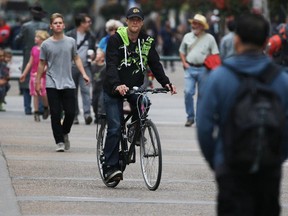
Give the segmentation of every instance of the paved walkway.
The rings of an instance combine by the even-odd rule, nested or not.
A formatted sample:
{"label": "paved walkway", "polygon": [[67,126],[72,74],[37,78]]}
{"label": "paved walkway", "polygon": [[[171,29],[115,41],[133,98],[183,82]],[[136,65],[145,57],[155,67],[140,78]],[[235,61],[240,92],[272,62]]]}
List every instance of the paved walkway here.
{"label": "paved walkway", "polygon": [[[150,116],[156,124],[160,134],[163,154],[163,168],[162,179],[159,189],[153,192],[147,190],[141,174],[139,161],[135,164],[128,166],[124,174],[124,180],[114,189],[110,189],[104,186],[99,176],[96,163],[95,148],[96,141],[95,137],[96,125],[85,125],[84,120],[80,118],[80,125],[73,125],[70,136],[71,150],[63,153],[56,153],[49,119],[43,120],[39,123],[34,122],[33,117],[24,115],[22,105],[22,97],[18,95],[17,81],[12,83],[12,88],[7,98],[7,111],[0,114],[0,216],[34,215],[150,215],[178,215],[211,216],[215,215],[215,204],[216,189],[213,174],[209,169],[200,152],[197,141],[195,126],[188,128],[184,128],[185,117],[183,97],[183,82],[182,69],[177,72],[168,74],[176,85],[178,89],[178,95],[173,96],[167,95],[151,95],[152,107]],[[286,163],[284,167],[281,199],[283,208],[283,216],[288,214],[288,167]]]}

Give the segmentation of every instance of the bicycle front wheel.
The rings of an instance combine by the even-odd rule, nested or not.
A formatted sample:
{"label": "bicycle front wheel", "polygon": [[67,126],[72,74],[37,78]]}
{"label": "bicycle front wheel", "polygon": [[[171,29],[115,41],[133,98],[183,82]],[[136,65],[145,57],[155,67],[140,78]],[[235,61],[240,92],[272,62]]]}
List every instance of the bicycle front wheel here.
{"label": "bicycle front wheel", "polygon": [[104,184],[108,187],[115,187],[119,184],[120,180],[114,181],[109,183],[105,181],[103,170],[103,165],[105,161],[104,152],[104,148],[106,137],[107,129],[107,125],[106,120],[104,117],[100,122],[100,128],[97,134],[97,139],[96,154],[98,167],[101,178]]}
{"label": "bicycle front wheel", "polygon": [[144,180],[146,185],[149,190],[156,190],[158,187],[160,183],[162,171],[162,156],[160,138],[157,129],[155,125],[151,120],[147,120],[145,124],[144,128],[142,128],[140,142],[140,154],[141,168]]}

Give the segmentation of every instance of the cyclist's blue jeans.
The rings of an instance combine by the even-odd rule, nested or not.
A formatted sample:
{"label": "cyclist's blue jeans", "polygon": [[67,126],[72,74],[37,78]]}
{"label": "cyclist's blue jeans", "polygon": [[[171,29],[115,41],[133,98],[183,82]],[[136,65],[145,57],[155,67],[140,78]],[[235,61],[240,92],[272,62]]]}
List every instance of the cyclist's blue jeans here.
{"label": "cyclist's blue jeans", "polygon": [[199,91],[199,85],[200,87],[201,80],[206,71],[206,69],[203,65],[203,67],[192,67],[192,66],[185,70],[184,82],[185,81],[184,95],[185,103],[185,108],[187,116],[187,120],[195,121],[195,115],[194,102],[194,98],[196,86],[197,83],[197,88]]}
{"label": "cyclist's blue jeans", "polygon": [[[118,167],[119,163],[119,146],[121,134],[121,123],[123,120],[123,98],[119,97],[113,97],[104,92],[103,94],[104,100],[104,104],[106,112],[106,118],[108,127],[107,130],[107,134],[105,143],[104,152],[106,166],[117,167]],[[128,102],[129,102],[132,109],[136,106],[137,96],[138,95],[131,95],[127,97]]]}

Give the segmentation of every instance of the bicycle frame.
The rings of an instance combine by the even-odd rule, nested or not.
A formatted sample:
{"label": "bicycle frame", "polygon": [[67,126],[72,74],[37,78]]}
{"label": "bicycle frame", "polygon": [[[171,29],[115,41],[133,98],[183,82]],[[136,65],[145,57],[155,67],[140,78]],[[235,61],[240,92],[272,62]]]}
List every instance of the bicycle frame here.
{"label": "bicycle frame", "polygon": [[[129,165],[131,163],[135,163],[136,159],[136,153],[135,148],[137,139],[141,133],[141,129],[142,129],[148,116],[148,111],[150,107],[150,103],[148,97],[143,93],[139,93],[139,95],[137,101],[137,108],[134,108],[128,115],[123,117],[123,121],[121,127],[121,139],[120,143],[122,154],[123,159],[125,163],[125,165]],[[134,132],[132,141],[129,147],[128,146],[128,137],[127,133],[128,133],[127,129],[128,125],[127,126],[128,121],[132,118],[132,116],[137,113],[138,113],[139,118],[130,124],[134,127]],[[144,103],[144,101],[143,96],[147,101],[149,103]],[[138,104],[138,100],[141,99],[139,106]]]}
{"label": "bicycle frame", "polygon": [[[146,94],[149,92],[152,93],[167,93],[169,89],[163,88],[156,89],[138,90],[132,90],[132,94],[139,94],[136,102],[137,106],[132,108],[131,112],[123,116],[121,123],[121,136],[119,146],[119,165],[122,172],[123,172],[128,164],[136,162],[136,145],[140,144],[140,161],[143,178],[146,185],[149,190],[156,190],[160,184],[162,168],[162,157],[160,137],[156,127],[152,120],[147,118],[149,109],[151,105],[150,101]],[[104,183],[107,187],[116,187],[121,180],[116,180],[112,182],[106,182],[104,178],[102,166],[105,162],[105,158],[103,153],[107,126],[105,115],[102,115],[99,132],[97,124],[97,131],[96,135],[97,143],[96,152],[99,172]],[[133,117],[138,113],[138,117],[135,121]],[[133,119],[133,123],[128,121]],[[132,128],[134,132],[131,132]]]}

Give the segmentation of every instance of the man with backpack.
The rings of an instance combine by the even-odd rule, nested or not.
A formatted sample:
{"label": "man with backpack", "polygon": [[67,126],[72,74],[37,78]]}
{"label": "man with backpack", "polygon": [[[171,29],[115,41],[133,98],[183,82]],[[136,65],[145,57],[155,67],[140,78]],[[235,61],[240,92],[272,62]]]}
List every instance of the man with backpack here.
{"label": "man with backpack", "polygon": [[263,54],[269,34],[269,23],[262,15],[252,14],[242,14],[236,21],[234,41],[236,55],[223,61],[222,65],[210,73],[205,80],[199,92],[199,101],[197,119],[197,132],[201,150],[210,167],[214,171],[218,188],[217,205],[217,215],[273,216],[280,215],[281,210],[279,200],[281,180],[282,163],[287,159],[288,151],[288,122],[287,118],[288,108],[288,75],[267,56]]}

